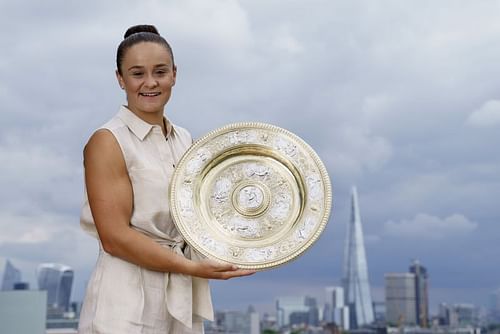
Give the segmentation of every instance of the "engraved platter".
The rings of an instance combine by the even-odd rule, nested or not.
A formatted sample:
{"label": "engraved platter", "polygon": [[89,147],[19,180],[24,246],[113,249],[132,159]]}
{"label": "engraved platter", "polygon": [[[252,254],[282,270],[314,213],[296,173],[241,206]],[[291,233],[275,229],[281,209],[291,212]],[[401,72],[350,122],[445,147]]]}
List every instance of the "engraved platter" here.
{"label": "engraved platter", "polygon": [[264,269],[279,266],[299,256],[315,242],[327,224],[330,213],[332,197],[331,184],[325,167],[313,149],[297,136],[286,130],[266,123],[236,123],[214,130],[194,143],[180,160],[172,178],[170,189],[170,203],[173,219],[180,233],[189,244],[200,253],[212,259],[232,263],[244,269]]}

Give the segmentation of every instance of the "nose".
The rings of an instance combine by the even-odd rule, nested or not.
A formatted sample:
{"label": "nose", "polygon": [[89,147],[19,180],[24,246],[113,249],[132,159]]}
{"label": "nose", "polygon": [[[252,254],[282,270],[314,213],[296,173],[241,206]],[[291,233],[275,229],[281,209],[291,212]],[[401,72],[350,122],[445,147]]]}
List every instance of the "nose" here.
{"label": "nose", "polygon": [[146,76],[145,79],[144,85],[149,88],[153,88],[157,86],[158,84],[157,80],[155,79],[153,75],[150,74]]}

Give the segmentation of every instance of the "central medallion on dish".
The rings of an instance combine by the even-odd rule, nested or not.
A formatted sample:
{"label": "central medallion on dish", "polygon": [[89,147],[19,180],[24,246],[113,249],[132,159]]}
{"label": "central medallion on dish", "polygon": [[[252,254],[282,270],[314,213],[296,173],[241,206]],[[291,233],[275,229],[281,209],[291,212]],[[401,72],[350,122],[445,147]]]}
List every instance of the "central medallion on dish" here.
{"label": "central medallion on dish", "polygon": [[260,215],[269,207],[270,199],[269,191],[266,185],[254,182],[247,182],[239,185],[235,188],[232,194],[232,200],[233,206],[242,216],[252,217]]}

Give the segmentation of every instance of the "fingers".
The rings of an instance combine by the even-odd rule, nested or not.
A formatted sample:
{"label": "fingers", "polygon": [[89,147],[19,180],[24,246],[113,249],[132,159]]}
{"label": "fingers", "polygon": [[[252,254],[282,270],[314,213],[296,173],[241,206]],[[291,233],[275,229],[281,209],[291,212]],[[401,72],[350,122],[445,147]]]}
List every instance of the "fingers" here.
{"label": "fingers", "polygon": [[249,270],[238,269],[230,271],[222,272],[221,273],[221,277],[218,279],[222,279],[224,280],[239,277],[249,276],[254,274],[257,271],[253,270]]}
{"label": "fingers", "polygon": [[256,270],[241,269],[237,266],[233,264],[219,262],[212,260],[203,260],[204,273],[201,274],[200,277],[205,277],[205,278],[225,280],[238,277],[248,276],[254,274]]}
{"label": "fingers", "polygon": [[223,272],[234,271],[238,270],[238,267],[235,265],[224,263],[215,263],[214,268],[215,266],[214,271],[219,272]]}

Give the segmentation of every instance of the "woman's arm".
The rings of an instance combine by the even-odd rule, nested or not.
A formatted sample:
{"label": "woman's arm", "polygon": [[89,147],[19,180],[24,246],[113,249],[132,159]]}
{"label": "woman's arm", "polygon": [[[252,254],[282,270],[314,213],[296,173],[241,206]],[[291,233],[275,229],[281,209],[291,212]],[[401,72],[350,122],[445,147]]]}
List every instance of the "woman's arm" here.
{"label": "woman's arm", "polygon": [[255,271],[241,270],[231,264],[222,264],[208,260],[199,262],[190,260],[170,250],[159,245],[150,238],[130,227],[130,222],[133,206],[133,192],[122,153],[114,136],[107,130],[98,130],[90,139],[84,150],[85,179],[90,207],[99,236],[104,249],[107,253],[146,268],[157,271],[181,273],[199,277],[214,279],[226,279],[234,277],[250,275]]}

